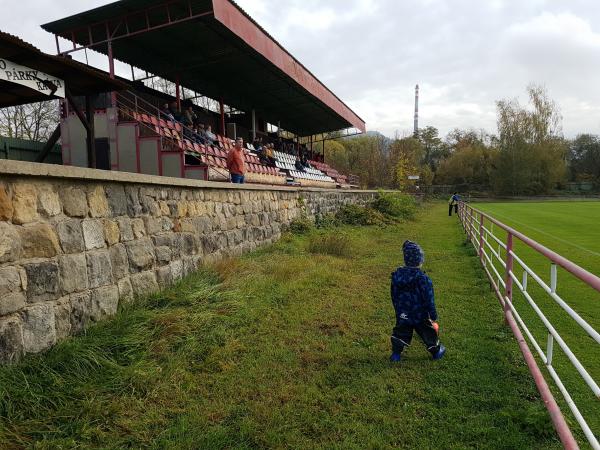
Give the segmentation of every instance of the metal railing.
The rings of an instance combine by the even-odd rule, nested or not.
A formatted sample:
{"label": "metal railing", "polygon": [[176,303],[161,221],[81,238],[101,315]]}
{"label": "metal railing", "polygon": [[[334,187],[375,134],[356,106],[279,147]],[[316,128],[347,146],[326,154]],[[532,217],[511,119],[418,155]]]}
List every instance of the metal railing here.
{"label": "metal railing", "polygon": [[[165,148],[165,141],[173,146],[178,147],[178,151],[182,151],[195,157],[202,156],[203,161],[206,166],[214,171],[223,178],[229,178],[229,174],[222,171],[217,167],[208,163],[208,154],[207,145],[203,145],[204,151],[201,153],[197,151],[191,152],[186,149],[186,140],[192,142],[192,137],[196,134],[194,130],[181,123],[165,118],[163,112],[155,105],[140,97],[131,91],[123,91],[117,93],[117,105],[120,110],[125,111],[134,111],[138,114],[147,114],[145,115],[156,117],[159,122],[168,120],[177,124],[181,131],[170,131],[178,134],[178,139],[168,138],[161,132],[156,133],[160,140],[161,149]],[[156,132],[154,125],[139,120],[135,120],[144,128],[154,133]]]}
{"label": "metal railing", "polygon": [[[600,449],[600,444],[553,365],[558,347],[594,395],[594,401],[600,400],[600,387],[583,365],[536,302],[529,284],[532,279],[543,293],[559,306],[593,341],[591,345],[600,344],[600,334],[563,300],[557,292],[559,266],[579,281],[600,293],[600,278],[487,214],[461,201],[459,205],[459,217],[468,239],[476,249],[481,263],[504,310],[506,320],[515,335],[559,436],[565,448],[578,448],[570,430],[556,403],[534,358],[522,335],[521,329],[537,353],[593,449]],[[539,320],[543,323],[547,336],[545,351],[523,319],[524,311],[518,312],[513,302],[513,292],[515,288],[520,292]],[[515,240],[519,241],[545,259],[550,265],[550,281],[549,286],[515,250]],[[499,231],[507,236],[502,240],[495,234]],[[522,276],[517,275],[515,266],[522,268]]]}

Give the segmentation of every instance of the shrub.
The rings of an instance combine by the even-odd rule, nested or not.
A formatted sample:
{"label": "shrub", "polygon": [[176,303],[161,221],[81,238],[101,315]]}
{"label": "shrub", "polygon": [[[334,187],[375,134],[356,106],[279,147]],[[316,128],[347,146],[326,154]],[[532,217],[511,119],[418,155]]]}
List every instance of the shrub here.
{"label": "shrub", "polygon": [[336,232],[334,233],[320,233],[311,235],[308,244],[308,252],[316,254],[323,254],[341,257],[347,257],[351,255],[351,246],[349,237],[342,233]]}
{"label": "shrub", "polygon": [[325,229],[334,228],[340,225],[340,223],[334,214],[324,214],[317,216],[315,222],[315,226],[320,229]]}
{"label": "shrub", "polygon": [[350,204],[342,207],[336,214],[336,218],[340,223],[348,225],[356,225],[360,226],[369,225],[377,225],[385,223],[385,217],[379,212],[371,208]]}
{"label": "shrub", "polygon": [[304,234],[309,232],[313,228],[313,224],[307,217],[303,216],[304,217],[297,218],[291,221],[288,227],[289,231],[294,234]]}
{"label": "shrub", "polygon": [[399,193],[389,193],[380,191],[376,199],[372,202],[371,206],[377,211],[388,217],[396,219],[412,219],[416,211],[416,202],[413,196]]}

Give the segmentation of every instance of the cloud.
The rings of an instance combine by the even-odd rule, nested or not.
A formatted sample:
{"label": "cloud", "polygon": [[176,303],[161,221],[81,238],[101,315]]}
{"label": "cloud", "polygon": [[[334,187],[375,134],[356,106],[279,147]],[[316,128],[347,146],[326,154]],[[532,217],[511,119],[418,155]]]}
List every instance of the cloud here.
{"label": "cloud", "polygon": [[[545,84],[551,97],[562,107],[565,134],[571,136],[579,132],[598,132],[600,125],[600,86],[597,82],[600,64],[600,9],[593,0],[485,0],[307,0],[238,0],[239,4],[271,34],[364,119],[371,130],[379,130],[389,135],[413,129],[414,84],[421,84],[421,126],[434,125],[444,133],[454,128],[483,128],[495,132],[495,101],[504,98],[525,98],[525,87],[532,82]],[[3,30],[16,34],[49,52],[55,52],[54,39],[39,28],[40,24],[107,3],[108,0],[88,0],[84,4],[71,0],[23,0],[3,10]],[[106,57],[89,55],[91,62],[106,69]],[[126,67],[117,67],[120,73],[127,75]]]}

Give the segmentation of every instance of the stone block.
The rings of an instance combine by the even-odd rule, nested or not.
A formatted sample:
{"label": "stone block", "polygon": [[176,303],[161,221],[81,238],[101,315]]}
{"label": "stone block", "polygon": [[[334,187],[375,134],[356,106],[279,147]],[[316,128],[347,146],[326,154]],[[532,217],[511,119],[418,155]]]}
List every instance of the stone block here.
{"label": "stone block", "polygon": [[88,279],[86,257],[84,254],[78,254],[76,255],[67,255],[59,257],[59,268],[62,290],[63,292],[68,294],[88,289]]}
{"label": "stone block", "polygon": [[158,264],[162,266],[165,265],[169,264],[172,258],[172,251],[170,247],[162,246],[155,248],[156,259]]}
{"label": "stone block", "polygon": [[58,195],[55,191],[49,188],[41,189],[38,196],[38,210],[43,216],[48,217],[53,217],[61,213],[62,209]]}
{"label": "stone block", "polygon": [[121,241],[124,242],[130,241],[134,239],[134,236],[131,223],[131,219],[127,218],[118,218],[117,221],[120,233]]}
{"label": "stone block", "polygon": [[[123,185],[117,184],[109,184],[105,186],[106,196],[108,200],[108,204],[113,216],[122,216],[128,214],[128,200]],[[141,206],[140,209],[141,212]]]}
{"label": "stone block", "polygon": [[58,238],[53,228],[49,224],[43,223],[19,227],[20,240],[22,247],[22,258],[48,258],[56,256],[60,251],[60,246]]}
{"label": "stone block", "polygon": [[0,184],[0,221],[11,221],[13,216],[14,209],[12,201],[12,196],[7,188],[4,184]]}
{"label": "stone block", "polygon": [[24,353],[23,342],[23,331],[21,318],[17,315],[5,317],[0,317],[0,363],[12,363],[18,361]]}
{"label": "stone block", "polygon": [[132,220],[131,219],[131,223],[133,234],[135,239],[138,239],[144,236],[146,236],[146,232],[144,222],[141,218],[137,218]]}
{"label": "stone block", "polygon": [[109,216],[109,208],[107,199],[104,190],[102,186],[99,185],[94,187],[88,192],[87,197],[89,208],[90,216],[96,218],[100,218]]}
{"label": "stone block", "polygon": [[[125,187],[125,191],[127,204],[127,215],[131,217],[135,217],[140,216],[143,212],[139,196],[139,188],[134,185],[129,185]],[[109,201],[110,203],[110,196]]]}
{"label": "stone block", "polygon": [[114,280],[119,280],[129,275],[129,263],[126,248],[124,244],[117,244],[109,249],[110,256],[113,275]]}
{"label": "stone block", "polygon": [[172,284],[173,283],[173,279],[171,269],[170,267],[166,266],[167,267],[162,267],[156,270],[156,277],[158,285],[162,287],[168,286]]}
{"label": "stone block", "polygon": [[29,306],[20,313],[23,325],[23,348],[26,353],[37,353],[47,349],[54,345],[57,340],[56,334],[54,306],[50,303],[41,303],[35,305]]}
{"label": "stone block", "polygon": [[178,237],[181,241],[182,254],[188,256],[194,255],[198,253],[198,243],[196,238],[194,234],[188,233],[181,233]]}
{"label": "stone block", "polygon": [[37,196],[38,196],[36,188],[32,185],[27,183],[16,183],[13,187],[13,213],[12,222],[18,224],[24,224],[32,222],[38,219],[37,206]]}
{"label": "stone block", "polygon": [[26,264],[24,267],[27,277],[27,297],[29,302],[34,302],[52,300],[56,299],[59,293],[60,279],[59,268],[57,263],[53,261],[46,261],[46,262]]}
{"label": "stone block", "polygon": [[82,229],[81,220],[73,219],[58,223],[56,229],[63,252],[68,253],[77,253],[85,251],[85,246]]}
{"label": "stone block", "polygon": [[61,201],[62,199],[64,213],[69,216],[81,218],[86,217],[88,213],[88,208],[87,199],[84,191],[81,189],[73,187],[67,187],[61,191]]}
{"label": "stone block", "polygon": [[119,295],[118,286],[105,286],[91,291],[91,296],[93,316],[95,320],[99,320],[105,317],[116,315],[118,309]]}
{"label": "stone block", "polygon": [[148,271],[140,273],[131,276],[130,278],[134,293],[138,297],[147,295],[158,291],[159,289],[154,271]]}
{"label": "stone block", "polygon": [[5,222],[0,222],[0,263],[17,261],[21,256],[22,252],[22,248],[20,236],[15,227]]}
{"label": "stone block", "polygon": [[164,230],[162,230],[162,225],[161,218],[153,217],[143,217],[145,228],[148,234],[151,235],[157,234]]}
{"label": "stone block", "polygon": [[125,304],[130,303],[134,300],[134,296],[133,289],[131,282],[129,278],[124,278],[120,280],[119,279],[118,284],[119,296],[120,302]]}
{"label": "stone block", "polygon": [[104,234],[107,245],[111,246],[116,244],[120,242],[120,231],[118,223],[108,219],[103,219]]}
{"label": "stone block", "polygon": [[137,240],[126,243],[127,252],[130,266],[130,270],[132,273],[139,272],[153,268],[155,258],[153,245],[151,240],[147,238]]}
{"label": "stone block", "polygon": [[88,282],[89,288],[95,288],[108,285],[113,282],[112,269],[110,256],[108,250],[102,250],[94,252],[86,254],[87,262]]}
{"label": "stone block", "polygon": [[7,315],[21,309],[25,306],[26,298],[22,288],[21,276],[16,267],[5,267],[0,269],[0,316]]}
{"label": "stone block", "polygon": [[57,342],[66,339],[71,333],[71,303],[69,297],[63,297],[57,301],[54,305],[55,325],[55,331]]}
{"label": "stone block", "polygon": [[174,261],[169,265],[171,270],[172,278],[173,282],[177,282],[177,281],[182,279],[184,275],[183,274],[183,263],[180,259],[179,261]]}
{"label": "stone block", "polygon": [[87,219],[82,222],[82,228],[85,246],[87,250],[99,249],[105,247],[104,229],[103,224],[101,220],[97,220]]}
{"label": "stone block", "polygon": [[71,295],[69,300],[71,304],[71,313],[70,317],[71,333],[75,334],[84,330],[93,320],[93,308],[91,300],[91,292],[87,291],[80,293]]}

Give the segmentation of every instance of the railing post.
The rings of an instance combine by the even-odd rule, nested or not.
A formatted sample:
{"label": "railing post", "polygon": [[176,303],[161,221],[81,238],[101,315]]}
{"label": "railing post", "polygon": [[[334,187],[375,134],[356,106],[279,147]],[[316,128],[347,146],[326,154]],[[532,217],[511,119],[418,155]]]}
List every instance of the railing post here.
{"label": "railing post", "polygon": [[483,213],[480,214],[479,235],[479,255],[481,263],[484,264],[484,260],[483,253],[484,250],[483,245],[483,234],[484,236],[483,228],[484,218]]}
{"label": "railing post", "polygon": [[513,263],[514,259],[511,253],[513,250],[513,235],[509,232],[507,236],[506,251],[506,276],[505,280],[506,284],[505,293],[505,312],[507,313],[511,311],[510,304],[508,303],[512,303],[513,295],[512,289],[513,285],[513,280],[511,274],[513,270]]}

